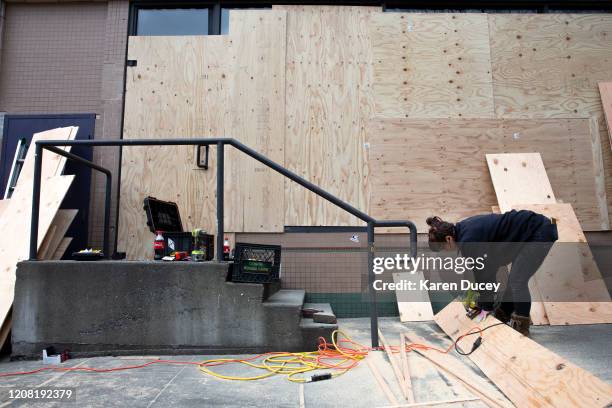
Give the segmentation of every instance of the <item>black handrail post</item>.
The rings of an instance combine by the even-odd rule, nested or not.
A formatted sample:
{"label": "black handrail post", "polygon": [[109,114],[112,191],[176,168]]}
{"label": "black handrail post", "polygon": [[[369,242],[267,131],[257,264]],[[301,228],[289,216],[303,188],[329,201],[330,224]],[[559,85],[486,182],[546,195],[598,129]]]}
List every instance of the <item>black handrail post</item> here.
{"label": "black handrail post", "polygon": [[368,222],[367,227],[368,249],[368,289],[370,297],[370,307],[371,329],[371,344],[373,348],[377,348],[379,346],[378,335],[378,325],[377,300],[376,291],[373,286],[375,278],[373,268],[374,256],[375,246],[374,248],[375,234],[375,222]]}
{"label": "black handrail post", "polygon": [[31,222],[30,241],[29,260],[37,260],[38,242],[39,212],[42,162],[43,151],[42,146],[36,143],[35,148],[33,185],[32,206]]}
{"label": "black handrail post", "polygon": [[108,260],[111,258],[110,247],[110,240],[109,236],[110,220],[111,195],[112,183],[112,176],[110,172],[106,173],[105,172],[106,178],[105,207],[104,220],[103,245],[103,252]]}
{"label": "black handrail post", "polygon": [[216,173],[217,181],[217,235],[216,252],[217,262],[222,262],[224,253],[223,249],[224,243],[224,142],[220,141],[217,144],[217,175]]}

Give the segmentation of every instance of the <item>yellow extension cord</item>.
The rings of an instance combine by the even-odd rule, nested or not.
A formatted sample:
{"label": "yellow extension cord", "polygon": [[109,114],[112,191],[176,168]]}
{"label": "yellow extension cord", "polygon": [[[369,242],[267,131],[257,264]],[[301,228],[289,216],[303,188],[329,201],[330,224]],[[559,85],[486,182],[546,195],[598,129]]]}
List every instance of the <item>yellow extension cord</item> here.
{"label": "yellow extension cord", "polygon": [[[207,360],[203,362],[199,365],[199,369],[205,373],[221,379],[241,381],[250,381],[262,379],[276,375],[286,375],[288,380],[293,382],[300,383],[309,382],[309,379],[301,378],[294,376],[317,370],[330,369],[339,371],[331,374],[332,379],[345,373],[355,366],[358,361],[363,359],[367,354],[366,349],[359,350],[349,349],[358,352],[354,354],[348,353],[336,343],[338,334],[351,341],[343,332],[337,330],[332,333],[332,343],[334,347],[332,351],[335,355],[327,355],[327,357],[340,359],[335,368],[327,365],[320,364],[317,359],[321,357],[320,351],[304,352],[300,352],[274,353],[266,357],[258,364],[246,360],[232,359],[226,358]],[[242,377],[219,374],[213,371],[205,364],[215,363],[215,365],[220,365],[226,363],[240,363],[266,372],[262,374],[250,377]],[[356,363],[344,369],[344,364],[352,361]]]}

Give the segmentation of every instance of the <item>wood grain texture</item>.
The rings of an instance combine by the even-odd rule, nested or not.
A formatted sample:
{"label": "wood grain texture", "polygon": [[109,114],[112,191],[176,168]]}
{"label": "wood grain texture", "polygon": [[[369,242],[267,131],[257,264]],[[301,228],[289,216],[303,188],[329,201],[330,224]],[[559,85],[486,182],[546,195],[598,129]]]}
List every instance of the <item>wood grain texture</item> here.
{"label": "wood grain texture", "polygon": [[606,185],[605,174],[604,156],[602,152],[602,144],[600,136],[600,127],[597,117],[591,117],[589,122],[590,128],[592,153],[593,159],[596,194],[597,194],[597,206],[600,216],[601,222],[599,227],[603,230],[610,230],[610,222],[608,210]]}
{"label": "wood grain texture", "polygon": [[[365,128],[373,109],[371,90],[372,83],[371,48],[367,27],[372,13],[380,8],[333,6],[273,6],[287,11],[286,106],[286,167],[361,210],[367,211],[369,204],[367,157],[367,148],[365,144]],[[290,181],[285,181],[285,225],[363,225],[363,222]]]}
{"label": "wood grain texture", "polygon": [[[602,107],[605,115],[605,119],[607,124],[608,133],[608,137],[610,142],[610,146],[612,147],[612,82],[600,82],[598,85],[601,99]],[[612,73],[610,76],[612,77]]]}
{"label": "wood grain texture", "polygon": [[[225,36],[130,37],[128,55],[139,62],[136,67],[128,67],[124,138],[234,137],[283,165],[284,159],[284,116],[285,12],[268,10],[232,10],[230,14],[230,34]],[[208,171],[195,167],[195,147],[170,147],[124,148],[119,228],[119,246],[127,252],[128,259],[150,258],[151,234],[147,226],[141,200],[149,195],[179,204],[185,229],[204,228],[213,233],[216,229],[216,149],[212,148]],[[225,169],[225,230],[232,231],[278,232],[282,230],[284,213],[283,179],[246,156],[226,146]]]}
{"label": "wood grain texture", "polygon": [[[8,206],[0,219],[0,231],[11,231],[11,234],[0,234],[0,320],[4,320],[13,302],[16,266],[18,262],[29,258],[29,244],[32,202],[32,183],[27,183],[22,178],[20,187],[15,190]],[[38,238],[39,236],[38,249],[75,176],[69,176],[58,176],[44,179],[41,188]]]}
{"label": "wood grain texture", "polygon": [[377,219],[409,219],[416,223],[418,230],[426,230],[425,218],[434,214],[453,221],[481,213],[488,213],[497,201],[485,159],[485,154],[540,152],[556,198],[572,204],[584,229],[601,229],[601,215],[598,211],[589,125],[589,119],[499,120],[495,119],[445,120],[375,119],[369,124],[371,203],[370,214]]}
{"label": "wood grain texture", "polygon": [[[609,81],[612,76],[612,49],[609,45],[612,34],[612,16],[608,14],[548,14],[488,14],[489,21],[495,107],[497,118],[596,118],[600,124],[600,140],[604,166],[608,213],[612,207],[612,154],[607,130],[604,121],[604,114],[598,90],[598,82]],[[582,226],[589,231],[593,228]]]}
{"label": "wood grain texture", "polygon": [[488,14],[496,114],[500,117],[527,118],[548,117],[569,118],[588,117],[602,111],[597,86],[598,82],[610,79],[610,65],[612,61],[612,49],[609,45],[612,28],[612,16],[605,14]]}
{"label": "wood grain texture", "polygon": [[[469,357],[498,388],[518,407],[604,407],[612,402],[612,386],[604,382],[587,371],[580,368],[506,325],[499,325],[486,331],[485,340]],[[452,302],[435,316],[435,321],[450,338],[454,340],[474,326],[474,322],[465,316],[465,310],[460,302]],[[478,325],[483,328],[500,322],[491,315]],[[470,349],[473,341],[472,336],[457,342],[462,349]]]}
{"label": "wood grain texture", "polygon": [[494,186],[499,207],[502,213],[509,212],[516,204],[533,204],[556,203],[554,193],[549,181],[540,153],[516,153],[514,154],[487,154],[486,158],[489,171]]}
{"label": "wood grain texture", "polygon": [[57,260],[61,260],[71,242],[72,242],[73,238],[71,237],[64,237],[61,241],[57,248],[50,259]]}
{"label": "wood grain texture", "polygon": [[3,212],[8,206],[9,202],[10,202],[9,199],[4,199],[6,200],[0,200],[0,217],[2,216]]}
{"label": "wood grain texture", "polygon": [[61,209],[58,210],[44,239],[38,252],[39,259],[50,259],[54,254],[62,242],[67,231],[79,211],[76,209]]}
{"label": "wood grain texture", "polygon": [[[415,347],[413,350],[437,366],[440,370],[458,381],[473,394],[479,396],[483,402],[488,406],[497,408],[506,407],[508,408],[513,407],[512,403],[498,390],[483,378],[478,375],[457,358],[450,354],[439,353],[438,351],[419,348]],[[404,335],[410,344],[429,344],[424,340],[412,332],[408,332]]]}
{"label": "wood grain texture", "polygon": [[549,321],[551,325],[612,323],[612,302],[605,282],[592,254],[580,225],[570,204],[532,204],[512,207],[516,209],[528,209],[556,220],[559,239],[553,246],[545,260],[532,279],[533,285],[537,288]]}
{"label": "wood grain texture", "polygon": [[[433,320],[433,312],[428,292],[424,291],[400,291],[396,290],[396,294],[401,322],[420,321],[429,321]],[[395,283],[402,281],[409,281],[417,283],[424,279],[422,270],[414,274],[409,272],[401,273],[393,273],[393,279]]]}
{"label": "wood grain texture", "polygon": [[376,116],[394,118],[493,118],[493,92],[487,14],[451,13],[377,13],[372,16],[369,28],[372,41],[374,68],[373,90]]}

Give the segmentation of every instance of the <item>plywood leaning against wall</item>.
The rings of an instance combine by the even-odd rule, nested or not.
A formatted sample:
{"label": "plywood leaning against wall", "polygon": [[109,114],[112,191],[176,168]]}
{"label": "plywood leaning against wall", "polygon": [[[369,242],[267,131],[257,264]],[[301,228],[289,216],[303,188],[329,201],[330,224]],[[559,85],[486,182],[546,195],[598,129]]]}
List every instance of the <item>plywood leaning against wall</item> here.
{"label": "plywood leaning against wall", "polygon": [[[612,387],[589,372],[573,364],[506,325],[500,325],[487,330],[484,341],[469,357],[496,386],[518,407],[605,407],[612,402]],[[473,328],[474,322],[465,316],[465,310],[461,302],[452,302],[435,316],[435,321],[451,339],[457,340],[459,336]],[[465,350],[470,350],[474,339],[468,337],[458,342],[458,346]],[[499,322],[494,317],[490,316],[478,325],[483,329]]]}
{"label": "plywood leaning against wall", "polygon": [[394,118],[493,118],[493,93],[487,15],[483,14],[459,13],[455,14],[437,13],[375,13],[372,17],[369,25],[373,51],[373,89],[376,116]]}
{"label": "plywood leaning against wall", "polygon": [[[602,104],[605,115],[605,119],[607,124],[608,134],[609,139],[611,148],[612,148],[612,82],[600,82],[599,87]],[[612,77],[612,73],[610,76]]]}
{"label": "plywood leaning against wall", "polygon": [[[127,79],[124,138],[167,138],[232,137],[283,165],[284,160],[285,12],[269,10],[231,10],[230,15],[230,34],[222,36],[130,37],[128,54],[138,65],[128,68]],[[119,229],[119,247],[127,252],[128,259],[149,258],[152,235],[148,229],[142,202],[147,195],[178,203],[185,229],[204,228],[214,233],[216,226],[216,149],[212,147],[208,171],[198,168],[195,162],[195,148],[191,146],[166,147],[124,148],[123,153]],[[225,158],[225,230],[231,231],[256,230],[262,232],[282,231],[284,213],[283,178],[228,146]]]}
{"label": "plywood leaning against wall", "polygon": [[[287,10],[286,105],[286,167],[354,206],[367,212],[369,205],[367,155],[365,128],[373,108],[371,93],[372,82],[371,61],[372,50],[368,33],[368,23],[373,13],[381,8],[337,6],[276,6],[272,8]],[[363,225],[363,222],[290,181],[285,181],[285,225]]]}
{"label": "plywood leaning against wall", "polygon": [[514,206],[513,209],[524,209],[533,211],[555,219],[557,224],[559,239],[553,246],[542,265],[532,279],[543,302],[547,317],[551,325],[612,323],[612,304],[606,284],[591,252],[584,234],[570,204],[523,204]]}
{"label": "plywood leaning against wall", "polygon": [[541,152],[556,198],[572,204],[583,228],[600,229],[602,215],[598,211],[589,125],[588,119],[499,120],[492,119],[444,120],[376,119],[371,122],[368,131],[370,150],[371,216],[380,219],[411,219],[421,231],[426,230],[426,216],[435,215],[454,221],[480,213],[488,213],[497,201],[485,159],[485,154],[502,152],[515,153]]}
{"label": "plywood leaning against wall", "polygon": [[[32,202],[32,192],[35,149],[31,148],[28,152],[14,192],[0,218],[0,231],[6,232],[0,235],[0,322],[5,326],[10,323],[7,318],[13,302],[17,263],[29,258],[29,244]],[[74,179],[73,175],[63,176],[61,174],[66,159],[48,151],[43,153],[43,160],[41,168],[41,187],[39,217],[38,240],[37,244],[39,248],[65,195]],[[35,134],[31,143],[32,147],[37,140],[60,140],[75,139],[78,127],[65,127]],[[4,344],[4,339],[0,337],[0,344]],[[0,332],[7,333],[6,329]]]}
{"label": "plywood leaning against wall", "polygon": [[512,209],[513,205],[527,203],[556,203],[554,193],[549,181],[540,153],[524,153],[522,154],[487,154],[486,159],[496,194],[500,212],[504,213]]}

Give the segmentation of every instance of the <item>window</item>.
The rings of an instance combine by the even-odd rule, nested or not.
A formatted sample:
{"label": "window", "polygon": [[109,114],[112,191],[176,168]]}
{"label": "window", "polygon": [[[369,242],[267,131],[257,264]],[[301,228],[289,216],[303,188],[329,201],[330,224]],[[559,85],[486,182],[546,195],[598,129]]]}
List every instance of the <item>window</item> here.
{"label": "window", "polygon": [[137,10],[137,20],[136,35],[146,35],[150,36],[163,35],[209,35],[209,8],[186,8],[164,9],[152,9],[142,8]]}

